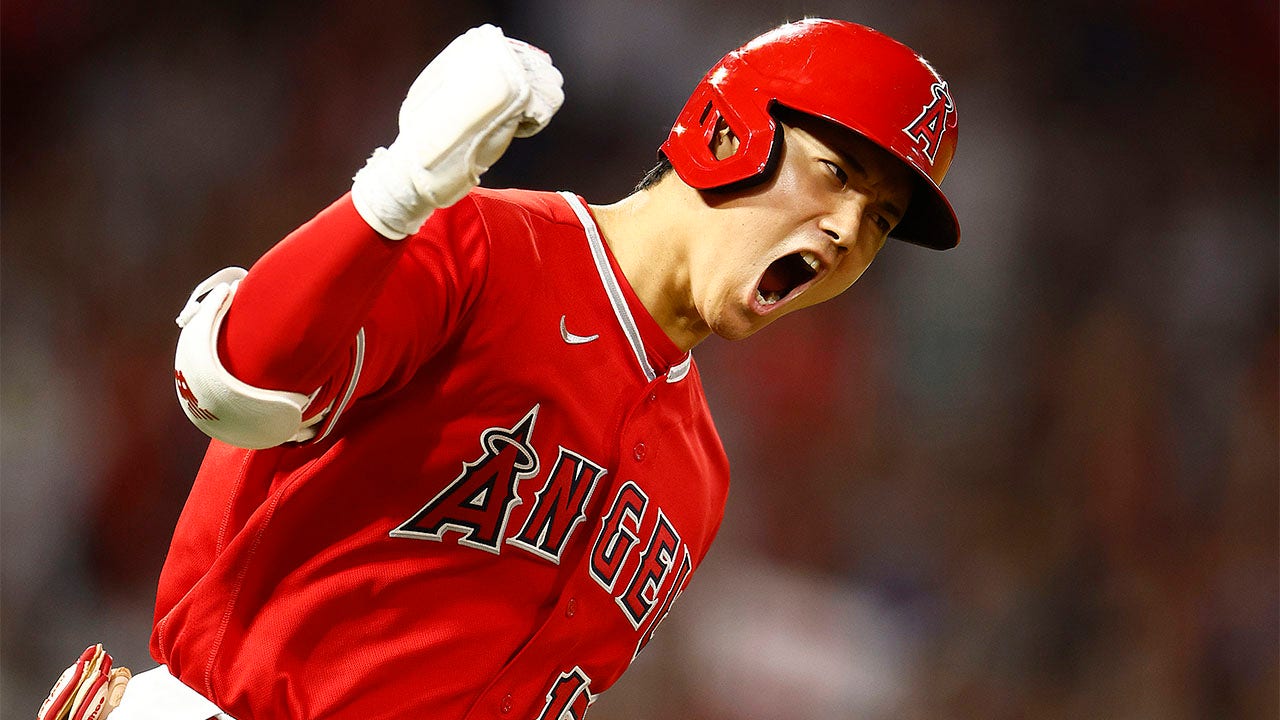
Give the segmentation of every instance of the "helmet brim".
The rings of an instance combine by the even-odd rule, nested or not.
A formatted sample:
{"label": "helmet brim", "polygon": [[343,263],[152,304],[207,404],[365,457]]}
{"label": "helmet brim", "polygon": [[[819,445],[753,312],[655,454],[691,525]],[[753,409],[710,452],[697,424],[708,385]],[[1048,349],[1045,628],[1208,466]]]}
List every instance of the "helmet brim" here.
{"label": "helmet brim", "polygon": [[912,199],[901,221],[890,233],[891,238],[937,250],[948,250],[957,246],[960,239],[960,229],[958,219],[953,208],[936,184],[931,179],[908,164],[904,163],[913,170],[916,184]]}

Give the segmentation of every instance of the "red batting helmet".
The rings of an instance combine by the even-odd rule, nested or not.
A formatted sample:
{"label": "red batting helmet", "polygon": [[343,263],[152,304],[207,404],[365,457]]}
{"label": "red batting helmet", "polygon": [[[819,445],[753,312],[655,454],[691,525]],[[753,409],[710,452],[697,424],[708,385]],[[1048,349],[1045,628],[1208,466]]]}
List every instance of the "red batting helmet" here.
{"label": "red batting helmet", "polygon": [[[808,19],[782,26],[760,36],[722,58],[697,85],[661,149],[683,181],[702,190],[731,190],[762,181],[773,172],[782,138],[770,109],[776,104],[833,122],[873,141],[913,169],[918,187],[893,237],[937,249],[949,249],[959,242],[959,226],[954,211],[939,187],[956,150],[959,120],[947,84],[923,58],[906,46],[873,29],[845,21]],[[740,141],[735,154],[717,160],[710,147],[721,118]]]}

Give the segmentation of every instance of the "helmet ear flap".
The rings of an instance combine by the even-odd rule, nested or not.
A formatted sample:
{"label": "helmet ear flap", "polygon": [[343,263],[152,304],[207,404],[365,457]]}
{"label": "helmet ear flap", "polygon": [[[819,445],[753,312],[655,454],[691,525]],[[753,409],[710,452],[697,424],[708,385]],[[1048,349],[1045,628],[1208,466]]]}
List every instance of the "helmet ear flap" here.
{"label": "helmet ear flap", "polygon": [[[704,82],[694,92],[677,119],[676,127],[661,148],[678,174],[690,186],[705,190],[734,190],[759,182],[766,178],[776,164],[781,137],[778,124],[765,107],[753,102],[729,102],[722,91],[710,83]],[[726,127],[738,140],[736,151],[722,159],[717,157],[717,133]]]}

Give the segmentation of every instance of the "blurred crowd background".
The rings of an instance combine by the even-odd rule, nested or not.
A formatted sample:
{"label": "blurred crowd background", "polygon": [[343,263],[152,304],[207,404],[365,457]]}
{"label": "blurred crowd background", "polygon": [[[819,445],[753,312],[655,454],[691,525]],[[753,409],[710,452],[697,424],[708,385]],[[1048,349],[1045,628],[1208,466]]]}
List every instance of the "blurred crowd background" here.
{"label": "blurred crowd background", "polygon": [[4,0],[1,28],[3,213],[0,346],[3,493],[0,497],[0,716],[29,718],[60,671],[90,642],[104,640],[122,664],[146,669],[151,600],[169,536],[206,443],[179,411],[171,380],[176,315],[194,284],[223,265],[246,264],[345,190],[370,150],[393,139],[399,100],[420,68],[457,33],[487,20],[550,51],[567,78],[565,108],[543,135],[517,143],[484,184],[575,190],[597,204],[625,195],[644,172],[688,92],[720,54],[781,21],[822,14],[872,24],[922,51],[950,81],[961,119],[960,149],[945,185],[963,223],[962,245],[944,254],[892,243],[848,295],[735,345],[713,338],[695,350],[735,473],[725,526],[705,565],[634,669],[592,708],[592,720],[668,718],[707,720],[938,718],[1276,718],[1278,710],[1278,251],[1277,4],[1272,0],[1206,3],[1189,0],[662,1],[252,0]]}

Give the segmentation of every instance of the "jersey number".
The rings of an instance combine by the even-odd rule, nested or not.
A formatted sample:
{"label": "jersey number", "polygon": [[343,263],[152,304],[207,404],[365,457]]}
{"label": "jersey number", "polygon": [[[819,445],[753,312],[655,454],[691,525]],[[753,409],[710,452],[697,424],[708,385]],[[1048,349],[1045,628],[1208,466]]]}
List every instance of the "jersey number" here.
{"label": "jersey number", "polygon": [[583,720],[588,707],[594,698],[589,691],[590,678],[576,665],[571,672],[561,673],[546,696],[546,703],[536,720]]}

